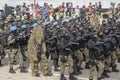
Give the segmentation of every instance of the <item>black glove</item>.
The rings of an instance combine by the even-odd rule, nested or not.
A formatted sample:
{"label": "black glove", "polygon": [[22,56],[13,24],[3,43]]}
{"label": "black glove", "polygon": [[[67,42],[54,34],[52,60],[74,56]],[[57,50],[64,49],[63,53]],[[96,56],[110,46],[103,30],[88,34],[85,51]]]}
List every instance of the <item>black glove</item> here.
{"label": "black glove", "polygon": [[65,56],[61,56],[60,59],[62,63],[68,62],[65,60]]}
{"label": "black glove", "polygon": [[39,44],[37,45],[38,49],[37,48],[39,54],[41,51],[41,44]]}
{"label": "black glove", "polygon": [[90,59],[90,65],[93,66],[96,64],[95,61],[95,60]]}

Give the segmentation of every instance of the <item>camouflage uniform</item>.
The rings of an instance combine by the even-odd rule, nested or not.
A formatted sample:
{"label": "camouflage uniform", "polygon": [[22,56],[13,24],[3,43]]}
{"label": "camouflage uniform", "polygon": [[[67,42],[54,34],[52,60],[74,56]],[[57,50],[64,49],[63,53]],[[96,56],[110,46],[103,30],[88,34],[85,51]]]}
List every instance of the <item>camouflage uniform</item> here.
{"label": "camouflage uniform", "polygon": [[91,25],[95,27],[93,28],[97,30],[99,27],[100,22],[99,21],[99,16],[97,15],[93,15],[90,19]]}
{"label": "camouflage uniform", "polygon": [[12,16],[13,15],[8,15],[6,18],[5,22],[4,31],[6,31],[10,29],[11,25],[10,20],[11,22]]}
{"label": "camouflage uniform", "polygon": [[[31,64],[32,76],[39,76],[39,72],[38,74],[39,70],[39,62],[41,65],[41,70],[42,70],[44,74],[46,74],[48,70],[47,60],[45,55],[46,51],[46,47],[44,37],[42,28],[39,26],[38,26],[34,28],[31,35],[29,40],[28,43],[28,52],[30,56]],[[41,46],[41,50],[38,54],[39,49],[38,51],[38,44],[42,45]]]}
{"label": "camouflage uniform", "polygon": [[78,61],[78,65],[80,68],[82,63],[85,59],[86,64],[85,67],[87,69],[91,68],[89,66],[89,52],[87,48],[85,47],[86,48],[81,48],[78,54],[77,55],[78,59],[79,63]]}
{"label": "camouflage uniform", "polygon": [[79,50],[78,49],[75,53],[75,54],[77,58],[78,62],[77,66],[80,68],[83,61],[84,60],[83,51]]}
{"label": "camouflage uniform", "polygon": [[[27,46],[27,39],[22,39],[24,38],[20,39],[19,38],[19,42],[18,53],[14,56],[18,56],[19,57],[19,61],[21,70],[21,72],[28,72],[27,69],[27,64],[26,64],[28,57],[26,56]],[[20,28],[21,30],[22,22],[20,19],[20,16],[17,16],[16,21],[17,28]],[[23,37],[22,36],[26,34],[19,33],[19,36]]]}
{"label": "camouflage uniform", "polygon": [[[1,63],[3,51],[3,47],[0,41],[0,66],[2,66],[2,61]],[[3,35],[1,33],[4,31],[0,28],[0,37]]]}
{"label": "camouflage uniform", "polygon": [[[90,72],[89,76],[90,80],[93,80],[94,70],[95,72],[96,66],[98,67],[97,75],[97,78],[101,78],[103,76],[101,76],[103,72],[104,64],[103,66],[103,61],[99,60],[95,60],[95,63],[96,65],[91,65],[90,68]],[[98,79],[96,80],[100,80],[102,79]]]}
{"label": "camouflage uniform", "polygon": [[113,50],[111,54],[111,63],[112,71],[115,72],[120,72],[118,71],[120,70],[116,69],[117,65],[116,62],[118,57],[117,56],[118,52],[117,54],[117,49],[115,50]]}
{"label": "camouflage uniform", "polygon": [[[28,71],[23,71],[23,64],[24,66],[23,61],[23,56],[21,52],[20,53],[20,48],[18,44],[17,42],[16,44],[16,40],[13,38],[15,37],[14,34],[10,34],[7,39],[8,45],[8,49],[7,47],[5,51],[6,51],[7,54],[8,52],[8,57],[10,62],[10,66],[9,64],[10,68],[9,72],[12,73],[16,73],[13,68],[13,65],[16,64],[17,61],[15,59],[16,56],[18,56],[20,67],[19,65],[20,69],[20,72],[26,72]],[[8,29],[9,28],[10,28],[10,25],[12,24],[8,23],[6,24]],[[6,31],[10,30],[9,29],[4,30]],[[9,25],[9,26],[8,27],[8,25]]]}
{"label": "camouflage uniform", "polygon": [[105,64],[104,70],[106,71],[110,69],[109,68],[111,64],[111,55],[110,55],[106,57],[104,62]]}
{"label": "camouflage uniform", "polygon": [[13,35],[10,34],[8,37],[7,41],[9,46],[9,48],[7,50],[6,48],[6,53],[8,53],[8,56],[10,64],[10,68],[9,72],[11,73],[15,73],[15,71],[13,69],[13,65],[14,57],[17,52],[17,48],[16,50],[13,46],[10,46],[11,44],[15,43],[15,38],[14,40]]}
{"label": "camouflage uniform", "polygon": [[119,64],[120,62],[120,49],[118,47],[116,50],[116,54]]}
{"label": "camouflage uniform", "polygon": [[3,22],[5,23],[4,30],[5,31],[9,30],[9,29],[11,25],[11,24],[8,23],[8,21]]}
{"label": "camouflage uniform", "polygon": [[[66,66],[69,65],[71,65],[69,67],[70,71],[68,72],[73,73],[73,60],[71,56],[71,55],[67,56],[64,56],[66,61],[66,62],[63,63],[62,61],[61,66],[61,74],[64,74]],[[61,55],[60,57],[62,57]]]}
{"label": "camouflage uniform", "polygon": [[89,67],[89,51],[86,47],[84,50],[84,54],[83,52],[85,58],[86,66],[85,66],[87,70]]}
{"label": "camouflage uniform", "polygon": [[74,76],[73,71],[73,66],[74,68],[73,59],[72,53],[73,53],[70,48],[69,46],[71,43],[72,39],[70,39],[71,36],[69,34],[64,27],[63,31],[64,30],[62,33],[62,37],[60,39],[60,44],[59,42],[60,48],[60,55],[61,67],[60,65],[61,69],[60,72],[61,70],[61,75],[60,80],[66,80],[65,76],[64,75],[66,67],[69,66],[69,80],[79,80]]}

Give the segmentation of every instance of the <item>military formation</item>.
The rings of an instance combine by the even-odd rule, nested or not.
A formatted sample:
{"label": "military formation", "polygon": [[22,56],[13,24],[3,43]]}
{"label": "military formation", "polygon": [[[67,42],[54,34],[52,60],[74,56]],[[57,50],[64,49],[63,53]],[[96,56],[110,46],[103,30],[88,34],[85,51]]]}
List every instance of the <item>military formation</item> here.
{"label": "military formation", "polygon": [[[119,19],[120,17],[120,13],[117,18],[115,15],[113,18],[108,18],[102,21],[102,24],[100,24],[100,20],[99,13],[95,12],[91,15],[87,15],[83,13],[80,13],[80,15],[75,17],[76,18],[70,17],[65,18],[67,19],[61,18],[59,20],[48,22],[42,22],[44,21],[41,16],[40,14],[35,20],[31,15],[28,20],[27,15],[24,15],[24,20],[20,20],[20,16],[16,16],[8,15],[5,20],[3,22],[2,17],[0,17],[0,66],[3,66],[2,62],[2,58],[3,60],[7,54],[8,55],[9,63],[9,73],[16,73],[14,69],[14,65],[18,63],[16,59],[14,58],[17,56],[19,60],[19,66],[21,74],[22,73],[26,73],[28,72],[28,68],[26,65],[27,60],[30,60],[31,69],[32,73],[32,76],[40,77],[40,72],[41,72],[46,76],[52,76],[53,74],[49,66],[49,60],[53,60],[54,68],[55,71],[60,71],[60,80],[67,80],[64,75],[66,67],[69,67],[69,80],[79,80],[74,76],[82,74],[82,72],[83,68],[81,66],[84,61],[85,63],[85,69],[90,69],[89,76],[89,80],[93,80],[94,71],[97,70],[97,80],[100,80],[111,77],[107,73],[114,72],[120,72],[117,68],[117,64],[115,63],[119,62],[120,64],[120,23]],[[112,68],[112,70],[109,69]]]}

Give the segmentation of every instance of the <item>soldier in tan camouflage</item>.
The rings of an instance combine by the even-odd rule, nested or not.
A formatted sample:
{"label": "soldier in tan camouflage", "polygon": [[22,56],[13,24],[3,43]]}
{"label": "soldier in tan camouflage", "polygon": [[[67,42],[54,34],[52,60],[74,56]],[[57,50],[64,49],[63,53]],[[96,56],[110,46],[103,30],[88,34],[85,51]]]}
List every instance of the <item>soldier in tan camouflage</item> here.
{"label": "soldier in tan camouflage", "polygon": [[93,13],[90,18],[91,25],[95,27],[94,28],[95,30],[99,29],[100,22],[99,19],[99,15],[95,13]]}
{"label": "soldier in tan camouflage", "polygon": [[[42,30],[41,26],[37,25],[39,26],[37,26],[34,28],[33,29],[32,33],[28,42],[28,52],[30,56],[31,65],[32,75],[33,76],[39,77],[40,76],[39,73],[39,69],[41,69],[41,70],[44,74],[46,76],[51,76],[52,74],[48,72],[48,62],[45,54],[46,52],[46,46],[44,38],[43,29]],[[39,67],[39,63],[40,63],[41,67]]]}

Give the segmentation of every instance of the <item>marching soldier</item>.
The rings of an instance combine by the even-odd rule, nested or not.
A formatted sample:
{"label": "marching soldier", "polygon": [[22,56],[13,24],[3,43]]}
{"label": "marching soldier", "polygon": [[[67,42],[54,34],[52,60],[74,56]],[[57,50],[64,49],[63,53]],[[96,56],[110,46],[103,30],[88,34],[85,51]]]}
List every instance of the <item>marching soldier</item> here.
{"label": "marching soldier", "polygon": [[15,34],[16,31],[12,31],[9,35],[7,39],[8,44],[8,48],[6,50],[7,54],[8,52],[8,57],[10,62],[10,66],[9,73],[14,73],[12,74],[16,73],[14,69],[13,68],[14,62],[14,58],[17,54],[18,55],[19,61],[20,67],[19,65],[20,71],[21,72],[25,73],[28,72],[24,67],[23,60],[23,56],[22,58],[21,52],[20,54],[18,47],[19,49],[19,46],[16,42],[15,36],[16,32]]}
{"label": "marching soldier", "polygon": [[70,34],[64,30],[62,34],[63,34],[60,40],[60,45],[61,51],[60,55],[61,65],[61,75],[60,80],[66,80],[66,78],[64,76],[65,69],[68,63],[69,67],[69,80],[78,80],[73,74],[73,60],[70,49],[69,46],[70,48]]}
{"label": "marching soldier", "polygon": [[97,71],[98,69],[97,74],[97,80],[101,80],[102,78],[103,68],[105,67],[103,67],[104,53],[102,53],[102,49],[103,49],[101,44],[98,44],[97,40],[98,42],[97,35],[94,34],[92,38],[93,39],[90,39],[88,43],[89,53],[90,57],[89,55],[90,59],[90,67],[89,80],[93,80],[93,74],[96,68],[96,65],[98,68]]}
{"label": "marching soldier", "polygon": [[91,25],[95,27],[94,28],[96,31],[99,27],[99,23],[100,25],[99,20],[99,15],[97,13],[93,13],[93,15],[91,15],[90,22],[91,20]]}

